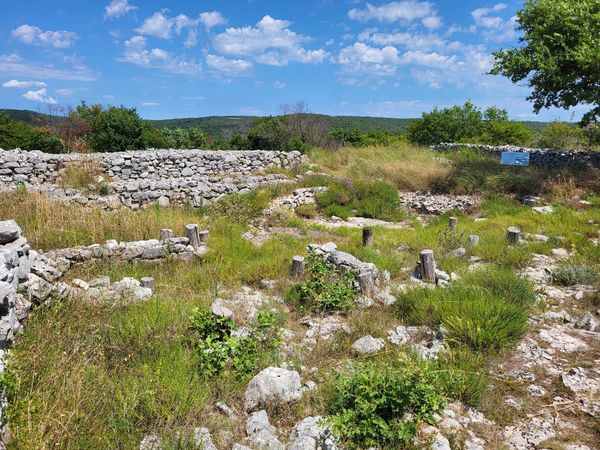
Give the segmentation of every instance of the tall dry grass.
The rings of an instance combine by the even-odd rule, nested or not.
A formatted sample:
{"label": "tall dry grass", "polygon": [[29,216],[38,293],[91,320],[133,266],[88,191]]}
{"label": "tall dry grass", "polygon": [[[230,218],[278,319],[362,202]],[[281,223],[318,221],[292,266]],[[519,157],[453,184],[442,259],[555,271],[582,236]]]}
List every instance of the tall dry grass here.
{"label": "tall dry grass", "polygon": [[79,205],[69,205],[51,200],[45,196],[34,192],[21,191],[13,193],[3,192],[0,196],[0,220],[15,220],[34,248],[45,250],[98,243],[111,239],[126,241],[158,238],[161,228],[172,228],[176,235],[184,235],[186,224],[200,222],[202,218],[199,213],[190,208],[172,208],[166,209],[155,206],[138,211],[123,209],[108,213],[94,208],[85,208]]}
{"label": "tall dry grass", "polygon": [[395,144],[391,146],[353,148],[349,147],[338,150],[315,150],[309,155],[312,161],[319,165],[322,170],[337,176],[343,176],[355,179],[376,179],[391,183],[401,190],[428,190],[435,180],[445,177],[453,169],[450,161],[430,149],[414,147],[409,144]]}

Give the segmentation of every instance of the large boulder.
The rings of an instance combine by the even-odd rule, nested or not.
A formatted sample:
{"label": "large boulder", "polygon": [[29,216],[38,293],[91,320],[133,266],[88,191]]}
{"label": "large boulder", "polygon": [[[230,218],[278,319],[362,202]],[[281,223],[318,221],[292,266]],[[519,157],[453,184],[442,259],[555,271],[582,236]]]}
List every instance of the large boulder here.
{"label": "large boulder", "polygon": [[21,230],[14,220],[10,220],[6,221],[0,221],[0,245],[8,244],[17,240],[20,236]]}
{"label": "large boulder", "polygon": [[337,447],[336,440],[332,435],[326,424],[321,416],[312,416],[304,419],[297,423],[292,429],[290,437],[290,442],[288,446],[288,450],[335,450]]}
{"label": "large boulder", "polygon": [[276,367],[268,367],[255,376],[248,385],[245,392],[245,407],[246,411],[251,412],[260,409],[276,407],[299,400],[302,395],[302,388],[300,376],[298,372]]}
{"label": "large boulder", "polygon": [[261,410],[253,413],[248,419],[246,426],[246,431],[249,441],[257,448],[268,450],[284,450],[284,446],[279,440],[276,435],[277,429],[270,424],[268,416],[265,410]]}

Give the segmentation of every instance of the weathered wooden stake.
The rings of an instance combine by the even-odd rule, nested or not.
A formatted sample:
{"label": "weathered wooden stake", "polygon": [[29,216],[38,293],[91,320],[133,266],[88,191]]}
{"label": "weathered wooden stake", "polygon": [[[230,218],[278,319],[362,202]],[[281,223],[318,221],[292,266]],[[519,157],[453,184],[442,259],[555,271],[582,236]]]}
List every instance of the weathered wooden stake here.
{"label": "weathered wooden stake", "polygon": [[169,239],[173,237],[173,230],[171,229],[166,229],[166,228],[160,230],[160,240],[163,241]]}
{"label": "weathered wooden stake", "polygon": [[364,272],[360,272],[358,276],[359,287],[361,292],[364,296],[369,297],[373,294],[374,288],[374,281],[371,272],[366,271]]}
{"label": "weathered wooden stake", "polygon": [[305,271],[305,258],[302,256],[297,255],[293,257],[292,262],[292,275],[296,277],[300,277],[304,275]]}
{"label": "weathered wooden stake", "polygon": [[520,243],[520,239],[521,231],[519,228],[515,227],[509,227],[507,231],[507,240],[509,244],[511,244],[515,245]]}
{"label": "weathered wooden stake", "polygon": [[191,245],[196,251],[200,246],[199,228],[197,224],[188,224],[190,225],[186,225],[186,235],[189,240],[189,245]]}
{"label": "weathered wooden stake", "polygon": [[151,277],[145,277],[140,280],[140,286],[144,288],[147,288],[154,289],[154,279]]}
{"label": "weathered wooden stake", "polygon": [[207,230],[201,230],[203,231],[199,231],[199,238],[200,242],[205,243],[207,242],[209,235],[209,231]]}
{"label": "weathered wooden stake", "polygon": [[363,246],[371,246],[373,243],[373,232],[371,228],[365,227],[362,231],[362,240]]}
{"label": "weathered wooden stake", "polygon": [[430,283],[435,283],[436,279],[435,272],[435,263],[434,254],[433,250],[426,249],[420,252],[420,263],[421,277],[423,281]]}
{"label": "weathered wooden stake", "polygon": [[456,228],[458,219],[455,217],[449,217],[449,223],[448,227],[450,231],[454,231]]}

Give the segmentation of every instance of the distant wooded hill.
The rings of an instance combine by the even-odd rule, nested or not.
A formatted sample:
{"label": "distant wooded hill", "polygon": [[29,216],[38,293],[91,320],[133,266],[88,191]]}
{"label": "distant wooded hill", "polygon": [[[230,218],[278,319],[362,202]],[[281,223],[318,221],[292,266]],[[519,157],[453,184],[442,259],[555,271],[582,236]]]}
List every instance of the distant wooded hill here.
{"label": "distant wooded hill", "polygon": [[[228,138],[236,134],[246,135],[254,122],[262,117],[256,116],[209,116],[207,117],[167,119],[161,120],[146,120],[147,123],[159,128],[187,128],[196,127],[201,129],[206,133],[215,137]],[[331,120],[331,129],[338,129],[349,130],[358,129],[365,133],[380,130],[395,134],[404,132],[411,121],[416,120],[409,118],[389,118],[354,116],[333,116],[319,115],[325,120]],[[3,110],[13,118],[34,125],[41,125],[48,116],[42,113],[28,110],[21,110],[8,109]],[[548,122],[530,121],[521,121],[524,125],[535,131],[541,130]]]}

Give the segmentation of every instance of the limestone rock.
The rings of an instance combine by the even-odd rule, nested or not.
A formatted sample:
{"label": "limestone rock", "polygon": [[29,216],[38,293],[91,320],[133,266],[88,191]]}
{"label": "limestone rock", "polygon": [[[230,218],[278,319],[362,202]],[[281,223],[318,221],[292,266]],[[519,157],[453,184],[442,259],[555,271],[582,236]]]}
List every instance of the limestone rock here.
{"label": "limestone rock", "polygon": [[353,351],[358,354],[369,354],[377,352],[381,350],[385,347],[385,341],[381,338],[375,338],[371,335],[367,335],[357,340],[351,347]]}
{"label": "limestone rock", "polygon": [[201,427],[203,428],[196,428],[194,431],[194,448],[200,450],[218,450],[214,444],[210,432],[207,428]]}
{"label": "limestone rock", "polygon": [[0,245],[7,244],[16,241],[20,236],[21,230],[14,220],[10,220],[6,221],[0,221]]}
{"label": "limestone rock", "polygon": [[246,433],[250,442],[258,448],[268,450],[283,450],[284,446],[279,440],[276,435],[277,429],[270,424],[268,416],[265,410],[261,410],[251,414],[246,423]]}
{"label": "limestone rock", "polygon": [[299,400],[302,395],[302,386],[300,376],[298,372],[276,367],[268,367],[255,376],[248,385],[245,392],[245,402],[244,404],[246,411],[254,411],[260,408],[271,408],[283,405]]}

